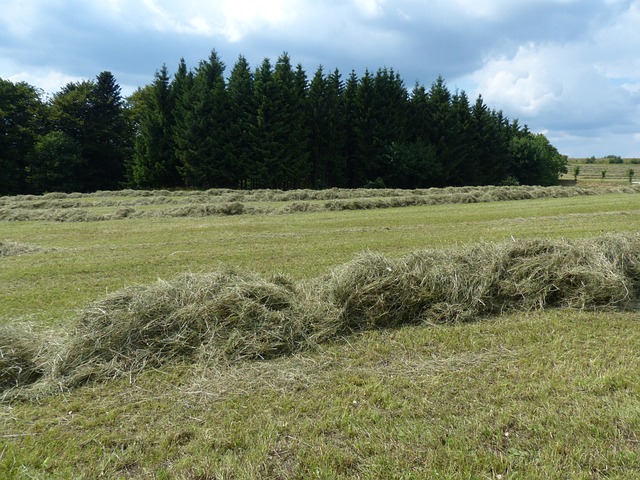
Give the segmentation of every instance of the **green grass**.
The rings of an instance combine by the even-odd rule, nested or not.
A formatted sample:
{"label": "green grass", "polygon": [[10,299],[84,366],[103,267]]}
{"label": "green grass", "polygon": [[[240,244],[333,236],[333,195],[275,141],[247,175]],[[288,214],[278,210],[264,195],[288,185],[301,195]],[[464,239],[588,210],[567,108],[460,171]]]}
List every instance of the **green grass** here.
{"label": "green grass", "polygon": [[[640,361],[637,354],[640,341],[637,313],[597,313],[559,310],[504,316],[467,324],[410,327],[357,334],[305,353],[273,360],[207,365],[176,365],[31,401],[0,404],[0,478],[498,478],[640,478]],[[611,232],[637,232],[640,227],[640,196],[629,194],[373,210],[193,218],[133,219],[86,223],[0,222],[0,240],[39,246],[46,250],[0,258],[0,324],[24,323],[54,340],[73,327],[79,309],[108,293],[133,284],[147,284],[188,271],[207,272],[231,265],[266,275],[279,271],[299,280],[317,277],[366,249],[397,257],[422,248],[447,248],[515,238],[584,238]]]}

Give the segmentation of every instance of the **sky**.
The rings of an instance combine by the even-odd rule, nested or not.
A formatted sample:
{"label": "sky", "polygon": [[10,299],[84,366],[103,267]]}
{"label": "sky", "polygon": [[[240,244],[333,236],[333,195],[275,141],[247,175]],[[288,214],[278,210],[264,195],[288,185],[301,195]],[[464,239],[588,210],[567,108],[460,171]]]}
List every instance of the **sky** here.
{"label": "sky", "polygon": [[205,0],[0,0],[0,78],[14,82],[23,81],[54,94],[69,82],[95,78],[102,71],[111,71],[126,95],[153,81],[154,74],[164,64],[174,73],[181,58],[193,69],[215,49],[230,71],[240,55],[244,55],[254,69],[267,57],[274,62],[285,51],[294,65],[300,62],[310,79],[321,64],[327,72],[338,68],[345,79],[353,69],[359,75],[386,67],[398,72],[409,90],[418,82],[428,88],[440,74],[452,92],[464,90],[473,102],[481,94],[486,104],[549,138],[561,153],[573,157],[616,155],[640,158],[640,0]]}

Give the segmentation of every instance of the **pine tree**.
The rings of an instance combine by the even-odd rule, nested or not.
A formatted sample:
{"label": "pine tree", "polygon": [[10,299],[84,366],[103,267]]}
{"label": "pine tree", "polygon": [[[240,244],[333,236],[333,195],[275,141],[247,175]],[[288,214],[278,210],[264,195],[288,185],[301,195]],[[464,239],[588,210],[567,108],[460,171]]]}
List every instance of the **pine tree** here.
{"label": "pine tree", "polygon": [[407,137],[406,130],[406,123],[408,115],[408,94],[400,76],[391,69],[384,68],[378,70],[373,82],[374,91],[373,134],[373,139],[375,151],[369,159],[370,167],[369,177],[386,179],[393,174],[393,166],[390,155],[390,147],[395,144],[404,143]]}
{"label": "pine tree", "polygon": [[136,186],[156,188],[181,186],[182,181],[177,168],[177,159],[175,154],[174,135],[174,124],[175,120],[173,115],[174,107],[169,75],[165,64],[155,75],[154,82],[147,88],[141,91],[143,107],[136,139],[133,164],[133,178]]}
{"label": "pine tree", "polygon": [[343,87],[338,69],[329,76],[325,76],[321,65],[316,72],[310,84],[307,106],[308,110],[308,118],[309,150],[313,172],[312,183],[314,187],[345,186],[345,179],[346,169],[344,153],[344,116],[341,99]]}
{"label": "pine tree", "polygon": [[28,190],[26,175],[26,160],[33,151],[38,137],[42,132],[42,121],[45,110],[38,89],[24,82],[14,83],[0,78],[0,195],[23,193]]}
{"label": "pine tree", "polygon": [[241,188],[248,188],[250,179],[256,167],[255,150],[257,111],[254,92],[254,79],[247,60],[241,55],[233,68],[229,79],[227,88],[229,101],[229,131],[226,154],[228,158],[235,186]]}
{"label": "pine tree", "polygon": [[228,104],[223,74],[226,67],[214,49],[207,61],[201,61],[195,74],[192,87],[184,93],[181,103],[180,114],[176,119],[176,146],[177,156],[180,162],[178,169],[186,185],[202,188],[233,186],[233,180],[225,154],[225,146],[228,136]]}
{"label": "pine tree", "polygon": [[342,101],[342,96],[344,92],[344,87],[339,70],[335,69],[333,73],[328,76],[327,81],[327,116],[326,145],[326,177],[323,185],[339,187],[346,187],[346,166],[345,147],[346,131],[344,105]]}
{"label": "pine tree", "polygon": [[276,107],[275,103],[276,93],[276,87],[273,75],[273,71],[269,59],[265,58],[255,73],[254,93],[257,111],[256,124],[256,132],[254,146],[256,163],[250,174],[250,181],[252,188],[268,187],[273,188],[283,183],[283,176],[279,162],[276,136],[275,131]]}
{"label": "pine tree", "polygon": [[306,185],[311,174],[311,168],[307,146],[305,110],[307,87],[306,75],[299,65],[294,73],[288,54],[284,52],[277,60],[273,74],[274,88],[272,125],[273,129],[275,152],[272,167],[274,171],[278,173],[278,186],[284,189]]}
{"label": "pine tree", "polygon": [[86,188],[90,190],[107,189],[117,189],[124,180],[125,164],[130,161],[132,155],[133,139],[133,133],[124,110],[124,103],[121,93],[121,89],[111,72],[103,71],[98,75],[89,95],[90,108],[88,114],[88,121],[85,125],[87,140],[85,144],[84,153],[87,166]]}
{"label": "pine tree", "polygon": [[354,182],[354,186],[360,187],[376,180],[379,174],[372,159],[375,159],[378,152],[378,145],[375,138],[376,131],[375,128],[376,117],[375,104],[375,94],[373,82],[373,77],[367,69],[364,75],[360,80],[357,89],[355,99],[355,117],[353,120],[353,125],[355,136],[355,151],[353,152],[352,163]]}
{"label": "pine tree", "polygon": [[508,152],[509,144],[506,131],[495,112],[491,112],[480,95],[471,109],[472,121],[472,148],[475,159],[475,174],[478,184],[484,185],[491,184],[499,184],[507,178],[508,164]]}
{"label": "pine tree", "polygon": [[468,97],[464,91],[454,93],[451,102],[451,130],[448,135],[448,146],[446,159],[442,160],[446,162],[445,166],[448,172],[449,183],[456,186],[471,185],[476,185],[480,183],[477,177],[477,171],[478,165],[473,151],[472,122],[471,109]]}
{"label": "pine tree", "polygon": [[358,116],[357,94],[358,92],[359,80],[354,70],[352,70],[346,83],[341,99],[341,109],[344,116],[344,154],[346,170],[346,183],[349,188],[354,188],[360,185],[357,170],[358,154],[356,120]]}

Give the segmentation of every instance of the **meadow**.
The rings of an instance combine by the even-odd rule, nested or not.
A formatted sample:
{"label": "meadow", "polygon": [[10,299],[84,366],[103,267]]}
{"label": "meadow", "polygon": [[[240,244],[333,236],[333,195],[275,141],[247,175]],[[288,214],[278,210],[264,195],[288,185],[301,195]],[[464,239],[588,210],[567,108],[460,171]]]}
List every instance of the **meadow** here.
{"label": "meadow", "polygon": [[[0,406],[0,478],[640,478],[640,377],[638,307],[640,276],[640,198],[637,187],[611,185],[606,188],[561,188],[495,187],[414,191],[107,192],[0,198],[0,363],[5,383]],[[22,364],[6,360],[21,349],[28,353]]]}

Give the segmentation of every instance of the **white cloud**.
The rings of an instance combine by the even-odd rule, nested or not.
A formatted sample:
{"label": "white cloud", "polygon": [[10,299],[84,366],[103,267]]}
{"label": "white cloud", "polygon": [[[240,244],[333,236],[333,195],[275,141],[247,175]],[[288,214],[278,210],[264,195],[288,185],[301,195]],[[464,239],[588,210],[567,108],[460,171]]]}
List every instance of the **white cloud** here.
{"label": "white cloud", "polygon": [[520,114],[535,115],[559,101],[564,89],[563,80],[559,77],[560,73],[549,57],[546,56],[536,44],[529,44],[519,48],[515,56],[511,58],[503,57],[487,61],[483,67],[471,76],[477,83],[477,89],[486,99],[509,106],[508,111],[514,111]]}
{"label": "white cloud", "polygon": [[361,14],[368,18],[374,18],[383,15],[383,10],[382,6],[385,0],[353,0],[353,2]]}
{"label": "white cloud", "polygon": [[61,87],[69,83],[82,81],[83,78],[66,74],[62,72],[54,70],[41,70],[39,71],[20,71],[8,77],[8,80],[12,82],[25,82],[43,90],[46,95],[59,91]]}
{"label": "white cloud", "polygon": [[19,37],[25,37],[31,33],[36,26],[38,17],[38,5],[30,2],[3,2],[0,11],[0,28],[2,28],[10,34]]}
{"label": "white cloud", "polygon": [[294,20],[296,16],[296,7],[298,2],[294,0],[273,0],[266,2],[259,0],[227,0],[222,3],[222,12],[224,20],[223,30],[228,40],[232,42],[237,42],[244,38],[246,35],[265,27],[270,28],[281,26]]}

